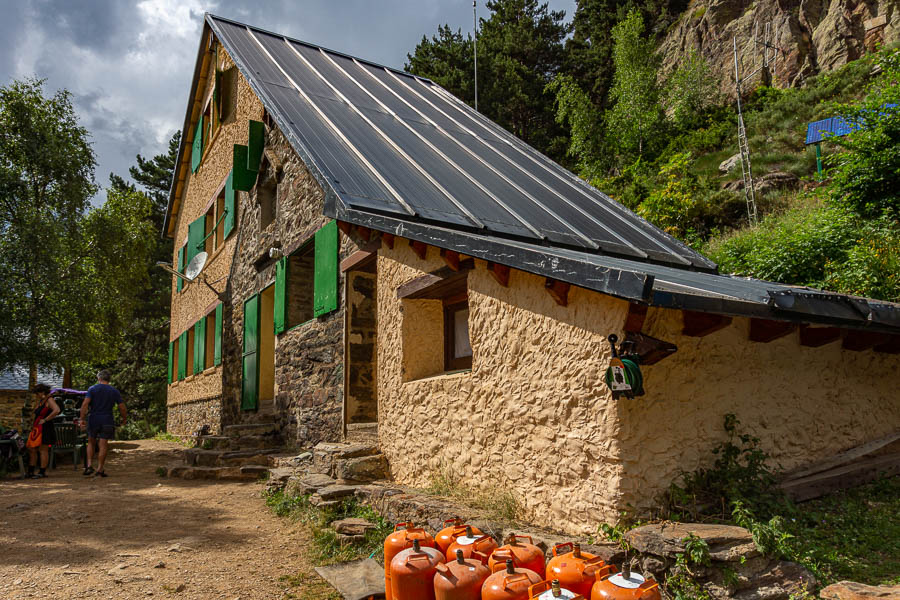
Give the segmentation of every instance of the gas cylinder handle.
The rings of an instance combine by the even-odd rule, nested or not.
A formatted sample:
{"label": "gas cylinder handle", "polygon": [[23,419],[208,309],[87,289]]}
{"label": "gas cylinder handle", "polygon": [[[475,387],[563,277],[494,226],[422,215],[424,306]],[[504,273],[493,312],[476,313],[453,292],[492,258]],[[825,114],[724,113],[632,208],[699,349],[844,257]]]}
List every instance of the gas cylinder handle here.
{"label": "gas cylinder handle", "polygon": [[456,525],[460,525],[462,524],[462,520],[458,517],[452,517],[454,518],[446,519],[443,521],[443,525],[446,525],[452,523]]}
{"label": "gas cylinder handle", "polygon": [[[599,566],[595,572],[594,571],[594,576],[597,581],[604,579],[614,574],[614,569],[613,565],[608,564],[604,564]],[[587,562],[589,563],[595,559],[591,559]],[[587,563],[585,566],[589,566]]]}
{"label": "gas cylinder handle", "polygon": [[[554,545],[552,552],[553,552],[554,557],[570,552],[574,551],[574,547],[572,542],[565,542],[558,544]],[[566,547],[570,549],[566,552],[559,552],[559,550]]]}
{"label": "gas cylinder handle", "polygon": [[509,537],[513,539],[514,542],[519,540],[520,539],[527,539],[528,543],[532,545],[534,545],[532,536],[523,534],[516,534],[512,533]]}
{"label": "gas cylinder handle", "polygon": [[601,566],[605,564],[605,562],[601,556],[595,556],[585,560],[585,566],[592,565],[601,565]]}
{"label": "gas cylinder handle", "polygon": [[477,549],[481,543],[488,539],[491,542],[493,542],[493,538],[490,535],[486,534],[475,539],[473,543],[472,542],[473,549]]}
{"label": "gas cylinder handle", "polygon": [[414,528],[414,523],[411,521],[407,521],[409,522],[405,522],[397,523],[395,526],[394,531],[398,531],[401,527],[405,529]]}
{"label": "gas cylinder handle", "polygon": [[508,559],[514,559],[514,555],[510,549],[499,548],[491,554],[491,558],[504,561]]}
{"label": "gas cylinder handle", "polygon": [[551,589],[552,585],[550,580],[546,580],[531,585],[529,586],[528,597],[530,598],[534,598],[546,591]]}
{"label": "gas cylinder handle", "polygon": [[441,575],[449,578],[451,574],[449,568],[443,563],[439,563],[436,567],[436,571]]}
{"label": "gas cylinder handle", "polygon": [[527,574],[523,573],[517,573],[504,576],[503,581],[503,585],[505,589],[508,589],[510,583],[524,579],[528,580]]}
{"label": "gas cylinder handle", "polygon": [[419,553],[411,553],[407,556],[406,560],[407,564],[415,560],[425,559],[430,561],[431,557],[428,553],[423,552]]}
{"label": "gas cylinder handle", "polygon": [[650,592],[658,588],[659,584],[655,581],[653,581],[652,584],[645,588],[641,594],[638,599],[642,598]]}

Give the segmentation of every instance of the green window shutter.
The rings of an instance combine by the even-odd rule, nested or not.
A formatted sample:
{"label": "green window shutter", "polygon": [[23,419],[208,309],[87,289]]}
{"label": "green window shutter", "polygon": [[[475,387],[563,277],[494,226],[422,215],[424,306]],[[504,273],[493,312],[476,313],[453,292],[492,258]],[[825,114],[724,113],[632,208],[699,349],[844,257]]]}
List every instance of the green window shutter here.
{"label": "green window shutter", "polygon": [[194,326],[194,350],[193,373],[197,374],[202,372],[204,368],[205,356],[205,319],[200,319]]}
{"label": "green window shutter", "polygon": [[191,158],[191,168],[192,172],[196,172],[202,159],[203,147],[202,135],[203,133],[203,115],[201,114],[195,131],[192,145]]}
{"label": "green window shutter", "polygon": [[234,230],[236,222],[236,212],[237,206],[235,189],[233,185],[233,171],[230,172],[226,181],[225,192],[225,198],[224,207],[225,215],[223,229],[224,238],[228,237],[230,233]]}
{"label": "green window shutter", "polygon": [[179,341],[179,354],[178,375],[178,379],[182,381],[186,377],[188,338],[188,332],[186,331],[181,334]]}
{"label": "green window shutter", "polygon": [[242,387],[241,406],[242,410],[256,410],[258,402],[258,388],[259,370],[258,357],[260,316],[259,311],[259,295],[257,294],[248,299],[244,304],[244,327],[242,365]]}
{"label": "green window shutter", "polygon": [[[183,247],[178,250],[178,265],[177,269],[179,273],[184,273],[185,265],[185,248]],[[181,291],[183,287],[184,282],[181,278],[177,278],[177,291]]]}
{"label": "green window shutter", "polygon": [[274,313],[273,317],[274,327],[274,332],[276,335],[281,333],[286,330],[287,282],[287,271],[288,257],[283,257],[276,264],[275,286],[274,293]]}
{"label": "green window shutter", "polygon": [[222,343],[223,321],[223,304],[219,303],[216,307],[215,312],[215,318],[214,365],[219,366],[222,361]]}
{"label": "green window shutter", "polygon": [[314,316],[321,316],[337,309],[338,232],[336,221],[331,221],[315,233],[315,264],[314,287]]}
{"label": "green window shutter", "polygon": [[265,140],[265,126],[261,121],[249,120],[249,127],[248,150],[248,157],[247,168],[255,174],[259,171],[260,162],[263,152]]}
{"label": "green window shutter", "polygon": [[169,345],[168,360],[168,382],[169,384],[173,383],[173,365],[174,341],[170,341]]}
{"label": "green window shutter", "polygon": [[246,191],[250,191],[255,184],[258,172],[248,168],[249,161],[248,158],[248,147],[243,145],[235,144],[233,150],[233,186],[235,190]]}
{"label": "green window shutter", "polygon": [[187,248],[185,259],[187,265],[201,250],[205,233],[205,215],[203,215],[189,224]]}

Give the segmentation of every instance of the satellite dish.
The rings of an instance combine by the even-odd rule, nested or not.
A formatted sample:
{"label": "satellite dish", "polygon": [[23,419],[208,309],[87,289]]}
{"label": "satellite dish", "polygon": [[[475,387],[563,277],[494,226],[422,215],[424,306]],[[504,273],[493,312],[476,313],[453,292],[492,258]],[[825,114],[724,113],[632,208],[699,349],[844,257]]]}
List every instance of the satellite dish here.
{"label": "satellite dish", "polygon": [[190,261],[185,270],[185,277],[192,282],[201,272],[208,258],[208,254],[202,250]]}

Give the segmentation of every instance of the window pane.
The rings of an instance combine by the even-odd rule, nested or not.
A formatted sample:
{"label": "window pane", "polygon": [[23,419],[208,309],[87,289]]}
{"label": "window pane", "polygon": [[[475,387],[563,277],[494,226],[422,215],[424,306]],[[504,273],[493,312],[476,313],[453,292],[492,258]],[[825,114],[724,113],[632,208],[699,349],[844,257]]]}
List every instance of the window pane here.
{"label": "window pane", "polygon": [[469,309],[467,308],[453,312],[454,339],[453,358],[459,358],[472,356],[472,350],[470,344],[468,326],[468,321]]}

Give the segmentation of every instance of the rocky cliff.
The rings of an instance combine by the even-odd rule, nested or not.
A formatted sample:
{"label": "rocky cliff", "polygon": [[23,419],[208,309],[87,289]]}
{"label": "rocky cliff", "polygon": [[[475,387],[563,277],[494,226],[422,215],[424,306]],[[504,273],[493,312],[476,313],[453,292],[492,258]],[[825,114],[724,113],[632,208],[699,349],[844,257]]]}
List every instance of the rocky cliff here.
{"label": "rocky cliff", "polygon": [[673,69],[692,48],[707,60],[722,83],[722,91],[734,93],[733,37],[737,37],[739,55],[745,73],[752,71],[755,55],[753,41],[757,25],[761,42],[766,23],[771,23],[773,43],[780,49],[774,74],[774,84],[780,87],[797,86],[810,76],[837,68],[870,52],[879,44],[890,44],[900,40],[900,0],[694,0],[667,33],[661,45],[664,68],[667,72]]}

